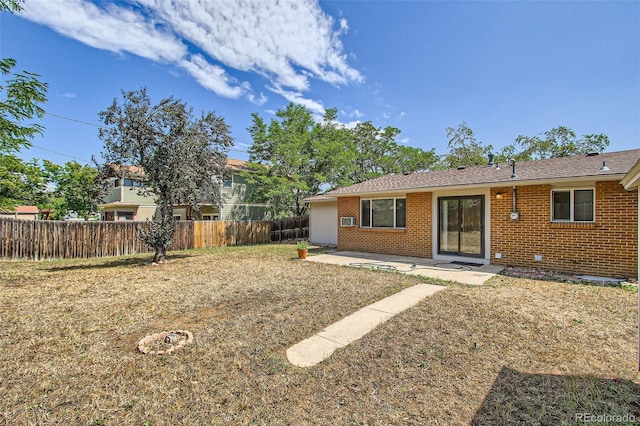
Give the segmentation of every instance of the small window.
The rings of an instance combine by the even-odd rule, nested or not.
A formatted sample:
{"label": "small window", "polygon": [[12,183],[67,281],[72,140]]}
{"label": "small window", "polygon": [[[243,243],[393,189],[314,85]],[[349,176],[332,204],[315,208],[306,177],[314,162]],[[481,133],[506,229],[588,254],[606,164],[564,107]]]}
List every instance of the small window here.
{"label": "small window", "polygon": [[233,177],[231,176],[227,177],[226,176],[223,180],[223,187],[226,188],[231,188],[232,186],[233,181]]}
{"label": "small window", "polygon": [[552,221],[585,222],[594,222],[594,189],[576,189],[574,190],[558,190],[552,192]]}
{"label": "small window", "polygon": [[124,180],[123,178],[123,186],[128,187],[142,187],[142,181],[129,178],[125,178]]}
{"label": "small window", "polygon": [[402,227],[402,228],[406,227],[406,199],[397,199],[395,200],[396,206],[396,227]]}
{"label": "small window", "polygon": [[117,212],[117,220],[120,221],[132,221],[134,218],[134,213],[132,212]]}
{"label": "small window", "polygon": [[406,199],[402,198],[390,198],[388,199],[374,199],[361,201],[361,227],[392,228],[402,228],[406,227]]}
{"label": "small window", "polygon": [[361,208],[362,212],[361,217],[361,226],[364,227],[370,227],[371,225],[371,218],[370,207],[371,201],[369,200],[362,200]]}

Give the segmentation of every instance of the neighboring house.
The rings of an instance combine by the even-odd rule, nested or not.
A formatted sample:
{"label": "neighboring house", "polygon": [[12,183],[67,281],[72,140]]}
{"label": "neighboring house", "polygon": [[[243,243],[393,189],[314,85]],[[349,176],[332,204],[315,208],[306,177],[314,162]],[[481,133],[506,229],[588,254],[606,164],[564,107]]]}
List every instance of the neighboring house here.
{"label": "neighboring house", "polygon": [[17,206],[12,210],[8,210],[0,209],[0,218],[6,218],[28,220],[38,220],[39,210],[37,206]]}
{"label": "neighboring house", "polygon": [[132,166],[125,166],[111,165],[106,183],[110,190],[103,199],[103,204],[99,205],[100,211],[100,216],[103,221],[117,221],[136,220],[140,221],[152,219],[157,207],[152,196],[149,195],[145,196],[139,194],[139,190],[143,187],[144,181],[144,172],[140,167]]}
{"label": "neighboring house", "polygon": [[[108,180],[111,191],[104,199],[104,204],[100,205],[101,215],[102,220],[108,221],[115,220],[151,220],[157,208],[153,195],[142,196],[137,193],[144,184],[144,171],[137,167],[125,167],[124,169],[110,174]],[[200,212],[202,220],[261,220],[265,218],[267,210],[266,205],[246,202],[247,197],[250,187],[241,173],[249,170],[244,160],[228,159],[227,166],[230,172],[230,178],[223,181],[222,195],[224,201],[222,209],[206,203],[200,204]],[[192,216],[190,209],[186,206],[174,206],[174,220],[191,220]]]}
{"label": "neighboring house", "polygon": [[[540,160],[515,163],[514,167],[507,164],[385,176],[328,192],[323,196],[336,198],[337,249],[421,257],[452,261],[521,266],[592,275],[629,278],[638,276],[638,190],[627,191],[621,182],[640,158],[640,149],[627,151]],[[327,201],[309,199],[312,213],[318,204]]]}

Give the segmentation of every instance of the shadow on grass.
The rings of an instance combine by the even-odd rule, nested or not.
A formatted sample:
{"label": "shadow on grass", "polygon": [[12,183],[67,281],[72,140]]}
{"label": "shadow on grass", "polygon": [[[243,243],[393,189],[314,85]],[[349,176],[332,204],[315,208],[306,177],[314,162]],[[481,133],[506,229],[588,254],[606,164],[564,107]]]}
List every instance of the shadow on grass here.
{"label": "shadow on grass", "polygon": [[[148,255],[138,255],[134,257],[116,258],[106,258],[102,261],[98,261],[95,259],[82,259],[96,261],[99,263],[85,264],[83,263],[77,264],[56,266],[45,269],[50,272],[99,269],[108,268],[112,268],[143,265],[148,263],[149,265],[153,259],[153,253],[149,253]],[[186,254],[171,254],[166,256],[167,261],[179,260],[180,259],[192,257],[194,255]]]}
{"label": "shadow on grass", "polygon": [[635,425],[640,421],[640,385],[628,380],[616,379],[606,379],[590,376],[569,376],[545,374],[529,374],[503,367],[471,423],[473,425],[519,424],[543,425],[606,424]]}
{"label": "shadow on grass", "polygon": [[337,251],[337,249],[333,247],[319,246],[317,247],[310,247],[308,250],[308,254],[311,255],[316,255],[330,253]]}

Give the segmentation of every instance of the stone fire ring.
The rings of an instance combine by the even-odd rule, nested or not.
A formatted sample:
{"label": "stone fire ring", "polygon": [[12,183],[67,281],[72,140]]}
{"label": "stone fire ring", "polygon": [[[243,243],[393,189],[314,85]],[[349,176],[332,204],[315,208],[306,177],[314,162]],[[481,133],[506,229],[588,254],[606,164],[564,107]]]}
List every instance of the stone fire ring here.
{"label": "stone fire ring", "polygon": [[[145,355],[168,355],[183,349],[185,345],[191,344],[193,341],[193,336],[191,332],[184,330],[176,330],[178,331],[162,332],[149,335],[140,340],[138,344],[138,350]],[[174,344],[166,350],[156,351],[150,350],[145,346],[157,340],[161,340],[168,344]]]}

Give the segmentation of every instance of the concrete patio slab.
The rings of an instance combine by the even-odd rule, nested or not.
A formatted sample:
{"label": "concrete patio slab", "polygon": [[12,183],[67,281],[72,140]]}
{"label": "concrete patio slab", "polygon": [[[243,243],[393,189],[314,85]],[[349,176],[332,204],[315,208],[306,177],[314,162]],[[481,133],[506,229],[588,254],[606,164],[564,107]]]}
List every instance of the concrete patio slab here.
{"label": "concrete patio slab", "polygon": [[464,265],[451,263],[452,261],[391,255],[345,251],[336,251],[331,253],[309,256],[306,261],[382,270],[403,273],[411,275],[418,275],[438,279],[457,282],[470,285],[480,285],[504,269],[502,266],[486,264],[479,266]]}
{"label": "concrete patio slab", "polygon": [[446,288],[447,287],[427,284],[418,284],[363,308],[326,328],[312,337],[308,338],[289,348],[286,353],[289,361],[294,365],[301,367],[309,367],[315,365],[331,356],[336,349],[343,347],[361,338],[380,324],[388,320],[397,314],[419,303],[422,299]]}

